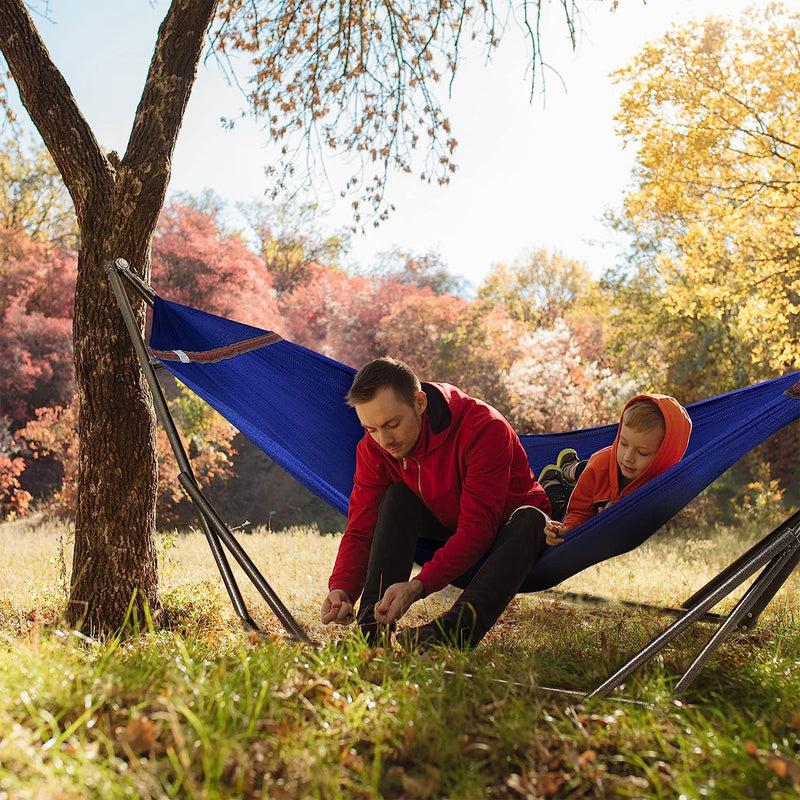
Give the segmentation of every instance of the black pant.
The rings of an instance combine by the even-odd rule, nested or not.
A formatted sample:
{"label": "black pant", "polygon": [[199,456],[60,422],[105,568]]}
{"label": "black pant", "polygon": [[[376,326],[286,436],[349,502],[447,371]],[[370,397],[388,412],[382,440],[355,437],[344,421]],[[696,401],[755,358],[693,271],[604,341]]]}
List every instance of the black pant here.
{"label": "black pant", "polygon": [[561,522],[565,517],[569,501],[574,487],[560,481],[549,482],[543,487],[551,505],[551,511],[550,515],[551,519]]}
{"label": "black pant", "polygon": [[[366,580],[359,608],[358,621],[368,638],[378,635],[374,616],[374,607],[390,584],[409,580],[419,537],[445,542],[453,533],[443,526],[415,494],[404,483],[396,483],[387,488],[380,507],[371,548]],[[522,507],[514,512],[509,520],[501,526],[486,558],[464,590],[456,603],[470,603],[475,612],[477,620],[472,644],[477,643],[491,627],[516,594],[545,545],[544,526],[547,519],[541,511],[532,507]]]}

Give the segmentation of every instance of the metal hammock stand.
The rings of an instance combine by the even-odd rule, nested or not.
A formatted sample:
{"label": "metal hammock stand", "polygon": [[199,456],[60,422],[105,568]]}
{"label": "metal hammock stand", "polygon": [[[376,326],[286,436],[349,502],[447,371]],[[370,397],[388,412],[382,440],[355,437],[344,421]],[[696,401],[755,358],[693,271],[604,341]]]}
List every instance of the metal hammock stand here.
{"label": "metal hammock stand", "polygon": [[[800,511],[791,516],[691,596],[678,609],[625,602],[625,606],[635,606],[675,616],[676,620],[594,690],[584,694],[588,698],[604,697],[622,685],[629,676],[659,653],[687,628],[700,621],[715,623],[718,627],[673,688],[676,695],[684,692],[728,635],[734,631],[752,629],[763,611],[800,562]],[[142,368],[152,392],[156,415],[166,432],[180,468],[179,481],[198,510],[200,521],[236,614],[247,628],[255,632],[263,633],[249,613],[225,552],[226,547],[283,626],[289,640],[316,645],[279,598],[199,487],[168,406],[133,310],[125,285],[152,308],[156,296],[152,289],[132,271],[125,259],[117,259],[106,264],[105,269]],[[757,572],[755,579],[731,611],[725,615],[710,613],[713,608]],[[573,599],[600,601],[605,599],[573,595]]]}
{"label": "metal hammock stand", "polygon": [[225,551],[225,546],[282,624],[290,639],[309,644],[314,644],[306,632],[283,603],[252,560],[200,489],[146,347],[123,281],[145,302],[152,307],[155,295],[151,288],[130,270],[129,265],[122,258],[106,264],[105,269],[144,374],[151,389],[156,416],[166,432],[180,470],[179,481],[196,507],[202,527],[236,614],[247,628],[257,633],[263,633],[249,613]]}

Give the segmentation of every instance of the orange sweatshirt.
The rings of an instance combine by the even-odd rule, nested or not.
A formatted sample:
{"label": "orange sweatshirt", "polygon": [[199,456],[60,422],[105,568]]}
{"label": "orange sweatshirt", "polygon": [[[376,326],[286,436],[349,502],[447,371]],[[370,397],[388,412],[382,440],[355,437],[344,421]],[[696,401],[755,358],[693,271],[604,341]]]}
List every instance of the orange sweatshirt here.
{"label": "orange sweatshirt", "polygon": [[692,425],[688,413],[672,396],[653,394],[636,396],[627,403],[623,411],[636,400],[649,399],[657,404],[665,419],[665,436],[653,459],[641,475],[620,490],[620,476],[617,460],[617,449],[622,425],[621,420],[613,445],[596,452],[591,456],[572,493],[563,524],[571,530],[592,517],[606,506],[626,496],[675,464],[683,457],[687,447]]}

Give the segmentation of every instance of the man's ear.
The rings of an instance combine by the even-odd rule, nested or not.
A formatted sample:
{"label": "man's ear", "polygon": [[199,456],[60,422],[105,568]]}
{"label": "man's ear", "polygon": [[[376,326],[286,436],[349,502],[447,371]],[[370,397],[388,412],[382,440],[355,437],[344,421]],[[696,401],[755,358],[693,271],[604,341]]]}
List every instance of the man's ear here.
{"label": "man's ear", "polygon": [[415,397],[414,406],[418,414],[422,414],[426,410],[427,406],[427,396],[424,391],[419,391]]}

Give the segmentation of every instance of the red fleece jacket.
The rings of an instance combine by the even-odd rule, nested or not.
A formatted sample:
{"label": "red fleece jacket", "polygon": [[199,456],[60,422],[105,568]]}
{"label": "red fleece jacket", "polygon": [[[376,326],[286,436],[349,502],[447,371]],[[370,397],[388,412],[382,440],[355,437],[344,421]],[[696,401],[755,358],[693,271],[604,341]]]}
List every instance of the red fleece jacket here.
{"label": "red fleece jacket", "polygon": [[386,488],[393,483],[404,482],[452,534],[417,576],[427,595],[444,587],[474,564],[490,549],[499,528],[516,508],[529,504],[549,513],[550,505],[544,490],[535,478],[518,437],[507,421],[496,409],[448,384],[428,383],[422,385],[429,397],[428,407],[423,414],[420,438],[410,456],[398,461],[381,448],[368,434],[357,445],[354,484],[349,503],[348,522],[329,582],[329,590],[342,589],[355,602],[363,589],[372,539],[381,499]]}
{"label": "red fleece jacket", "polygon": [[621,420],[613,445],[597,452],[591,456],[572,493],[563,524],[571,530],[592,517],[606,506],[628,495],[678,462],[683,456],[688,445],[692,424],[687,411],[671,396],[653,394],[634,397],[626,405],[624,410],[636,400],[647,399],[654,401],[662,412],[665,422],[665,436],[653,459],[644,471],[626,486],[620,490],[620,476],[617,461],[617,449],[622,424]]}

